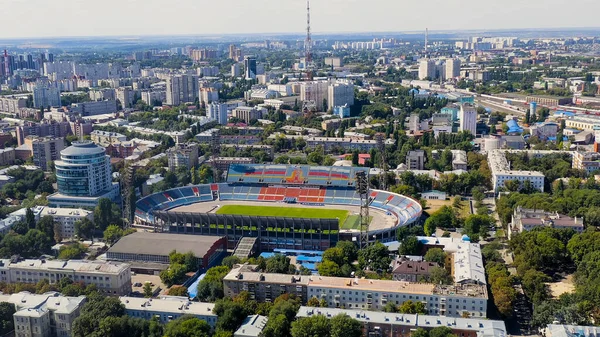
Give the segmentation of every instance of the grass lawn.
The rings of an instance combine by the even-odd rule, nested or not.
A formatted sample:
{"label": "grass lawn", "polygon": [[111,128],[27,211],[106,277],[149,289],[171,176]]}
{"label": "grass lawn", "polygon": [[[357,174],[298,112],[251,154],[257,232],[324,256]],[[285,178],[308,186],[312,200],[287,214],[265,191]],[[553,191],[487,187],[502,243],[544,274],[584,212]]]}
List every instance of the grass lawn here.
{"label": "grass lawn", "polygon": [[[360,216],[358,215],[349,215],[346,220],[342,225],[340,229],[347,230],[359,230],[360,228]],[[369,216],[369,224],[372,220],[374,216]]]}
{"label": "grass lawn", "polygon": [[282,207],[266,206],[255,206],[233,205],[226,205],[221,207],[217,210],[216,214],[244,215],[253,216],[288,217],[293,218],[306,218],[339,219],[340,226],[345,223],[348,216],[349,211],[344,210],[313,208]]}

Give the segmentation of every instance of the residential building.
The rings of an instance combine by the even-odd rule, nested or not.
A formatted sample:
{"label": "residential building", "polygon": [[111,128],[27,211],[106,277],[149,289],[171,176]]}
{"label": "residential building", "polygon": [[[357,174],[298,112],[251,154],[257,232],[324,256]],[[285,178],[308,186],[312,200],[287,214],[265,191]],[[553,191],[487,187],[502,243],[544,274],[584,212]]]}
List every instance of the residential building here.
{"label": "residential building", "polygon": [[[340,150],[352,151],[357,150],[360,152],[367,152],[374,148],[377,148],[377,141],[369,139],[361,139],[346,137],[320,137],[296,135],[285,135],[276,133],[269,136],[269,139],[277,139],[277,137],[283,137],[290,142],[294,139],[303,139],[306,141],[308,149],[315,149],[320,146],[322,147],[325,152],[330,152],[335,149]],[[393,139],[386,139],[385,144],[389,145],[393,144]]]}
{"label": "residential building", "polygon": [[170,76],[167,80],[166,91],[166,105],[177,106],[186,103],[194,102],[198,98],[199,86],[198,77],[194,75],[176,75]]}
{"label": "residential building", "polygon": [[232,113],[232,117],[234,117],[247,123],[254,119],[261,119],[266,114],[267,110],[265,108],[251,107],[247,107],[244,106],[233,109]]}
{"label": "residential building", "polygon": [[408,170],[422,170],[424,169],[425,157],[425,152],[422,150],[417,150],[413,151],[409,151],[406,158],[406,165]]}
{"label": "residential building", "polygon": [[0,112],[5,113],[11,114],[15,114],[22,108],[26,108],[26,104],[27,100],[24,98],[18,98],[0,97]]}
{"label": "residential building", "polygon": [[329,85],[328,90],[328,95],[327,100],[328,106],[327,108],[332,110],[334,107],[341,106],[350,106],[354,105],[355,93],[353,84],[349,82],[337,82]]}
{"label": "residential building", "polygon": [[262,332],[264,329],[268,321],[268,317],[263,316],[259,315],[249,315],[244,321],[238,330],[234,333],[234,337],[257,337],[261,336]]}
{"label": "residential building", "polygon": [[[317,315],[321,315],[329,319],[338,315],[346,315],[360,322],[363,330],[363,336],[374,337],[396,337],[409,336],[417,329],[422,329],[429,330],[440,327],[449,327],[454,335],[464,337],[506,337],[507,335],[505,323],[503,321],[474,318],[448,317],[431,315],[389,313],[358,310],[331,308],[317,308],[302,306],[299,310],[296,317],[300,318],[311,317]],[[558,337],[578,337],[574,335],[572,336],[555,336]]]}
{"label": "residential building", "polygon": [[14,164],[15,158],[15,149],[13,148],[7,148],[3,149],[0,149],[0,166],[5,166]]}
{"label": "residential building", "polygon": [[329,104],[327,101],[327,105],[322,104],[327,100],[329,93],[329,81],[306,81],[300,83],[300,101],[309,103],[309,105],[314,104],[315,108],[320,111],[324,111],[329,108]]}
{"label": "residential building", "polygon": [[407,259],[401,256],[392,262],[392,279],[397,281],[416,282],[420,282],[427,279],[431,273],[431,270],[435,267],[439,267],[437,263],[435,263],[424,261],[412,261]]}
{"label": "residential building", "polygon": [[119,183],[112,183],[110,159],[104,148],[90,141],[76,141],[69,147],[61,151],[61,160],[55,161],[58,190],[58,192],[48,197],[49,205],[55,207],[94,207],[100,198],[108,198],[114,201],[119,197]]}
{"label": "residential building", "polygon": [[169,170],[174,171],[179,167],[183,166],[189,169],[196,166],[198,163],[198,143],[180,143],[167,150]]}
{"label": "residential building", "polygon": [[115,93],[116,100],[120,102],[123,109],[131,107],[134,102],[133,101],[134,97],[134,93],[131,87],[118,87],[120,88],[116,88]]}
{"label": "residential building", "polygon": [[447,59],[445,63],[445,78],[447,79],[451,79],[460,77],[460,71],[461,63],[460,59],[454,58],[452,59]]}
{"label": "residential building", "polygon": [[586,171],[587,174],[600,170],[600,154],[593,152],[574,152],[572,156],[572,168]]}
{"label": "residential building", "polygon": [[571,218],[571,217],[554,212],[550,212],[542,210],[526,209],[519,206],[513,210],[511,223],[508,227],[509,231],[508,232],[509,238],[513,235],[525,231],[529,231],[535,228],[541,227],[545,227],[561,229],[571,229],[578,233],[582,233],[584,230],[584,219],[580,217]]}
{"label": "residential building", "polygon": [[207,105],[207,114],[210,118],[215,120],[221,125],[226,125],[228,121],[228,117],[227,112],[228,114],[227,104],[223,103],[213,102]]}
{"label": "residential building", "polygon": [[216,50],[206,49],[208,48],[204,48],[202,49],[195,49],[190,51],[190,58],[195,61],[205,61],[213,59],[215,59],[218,57],[218,53]]}
{"label": "residential building", "polygon": [[537,171],[522,171],[510,170],[510,166],[505,157],[505,151],[497,149],[488,151],[488,164],[492,173],[492,183],[494,191],[497,193],[504,187],[507,181],[518,181],[521,186],[527,181],[531,182],[532,187],[542,192],[544,191],[544,175]]}
{"label": "residential building", "polygon": [[33,92],[33,103],[35,108],[43,108],[45,109],[49,107],[60,107],[61,105],[60,90],[48,84],[39,84],[34,87]]}
{"label": "residential building", "polygon": [[137,268],[139,264],[154,263],[168,265],[170,262],[169,255],[174,249],[181,253],[193,252],[195,259],[195,263],[198,268],[208,268],[220,260],[226,252],[227,246],[227,241],[225,237],[160,233],[140,232],[135,232],[122,238],[109,249],[107,253],[107,259],[111,260],[127,262],[133,264],[132,268]]}
{"label": "residential building", "polygon": [[95,130],[90,133],[90,137],[93,142],[97,144],[104,145],[119,143],[127,141],[127,137],[125,135],[114,132],[103,131],[99,130]]}
{"label": "residential building", "polygon": [[212,77],[219,76],[220,72],[219,67],[215,66],[205,66],[197,68],[197,75],[199,76],[208,77]]}
{"label": "residential building", "polygon": [[548,324],[543,332],[545,337],[589,337],[598,336],[600,333],[600,328],[596,326],[582,326],[566,325],[552,324]]}
{"label": "residential building", "polygon": [[40,281],[46,279],[52,284],[57,284],[63,278],[68,277],[76,283],[81,282],[87,285],[93,284],[98,288],[99,292],[109,295],[123,295],[131,293],[131,272],[129,264],[117,262],[89,261],[90,260],[49,260],[41,259],[37,260],[31,259],[4,259],[0,261],[0,281],[7,283],[17,283],[36,284]]}
{"label": "residential building", "polygon": [[321,121],[321,126],[322,130],[327,131],[333,130],[337,130],[340,126],[342,121],[342,119],[336,119],[338,118],[334,119],[329,119],[322,122]]}
{"label": "residential building", "polygon": [[432,80],[435,79],[435,61],[430,59],[422,59],[419,63],[419,65],[418,76],[420,80],[428,79]]}
{"label": "residential building", "polygon": [[467,170],[467,155],[465,151],[461,150],[451,150],[452,156],[452,169],[455,170]]}
{"label": "residential building", "polygon": [[119,298],[122,304],[125,308],[126,313],[129,317],[150,320],[156,317],[163,325],[184,315],[190,315],[207,322],[210,326],[214,328],[218,317],[213,312],[215,303],[191,302],[188,298],[180,297],[167,296],[160,298],[154,298],[128,297],[124,296]]}
{"label": "residential building", "polygon": [[409,118],[409,131],[414,132],[412,133],[419,131],[421,128],[420,118],[418,114],[411,114]]}
{"label": "residential building", "polygon": [[249,292],[251,297],[259,302],[273,302],[280,294],[295,294],[304,304],[312,297],[325,301],[328,307],[335,308],[352,308],[366,310],[381,310],[389,303],[400,305],[407,301],[423,301],[429,313],[436,315],[454,317],[462,317],[467,314],[471,317],[486,317],[488,296],[486,286],[477,284],[439,285],[420,283],[413,283],[390,280],[373,280],[352,278],[275,274],[258,272],[254,271],[256,266],[244,265],[237,265],[223,279],[225,297],[233,297],[244,291]]}
{"label": "residential building", "polygon": [[164,180],[164,176],[163,178],[160,173],[156,174],[152,174],[148,176],[150,177],[142,184],[141,189],[141,196],[145,197],[146,196],[152,193],[153,189],[154,186]]}
{"label": "residential building", "polygon": [[219,101],[219,97],[218,90],[214,88],[201,88],[200,91],[200,101],[207,105],[213,102],[217,102]]}
{"label": "residential building", "polygon": [[459,131],[468,131],[474,136],[476,135],[477,115],[477,111],[474,105],[468,104],[462,104],[460,111],[460,124]]}
{"label": "residential building", "polygon": [[82,220],[84,218],[91,220],[93,220],[93,211],[81,209],[81,208],[76,209],[74,208],[59,208],[45,207],[40,215],[42,217],[47,216],[51,216],[55,222],[59,224],[60,232],[60,237],[63,239],[69,239],[75,237],[75,223]]}
{"label": "residential building", "polygon": [[251,56],[247,56],[244,58],[245,74],[245,79],[249,80],[254,79],[256,79],[256,75],[258,74],[257,69],[257,62],[255,57]]}
{"label": "residential building", "polygon": [[100,101],[90,102],[76,103],[72,104],[71,109],[74,113],[77,113],[81,116],[93,116],[98,115],[109,114],[117,112],[117,104],[116,100],[104,100]]}
{"label": "residential building", "polygon": [[232,43],[229,47],[229,59],[230,59],[236,62],[241,62],[243,59],[243,53],[241,49],[242,48],[238,48],[234,45]]}
{"label": "residential building", "polygon": [[72,336],[72,328],[74,320],[80,315],[81,309],[86,301],[86,296],[72,297],[63,296],[56,292],[50,292],[43,294],[32,294],[28,292],[22,292],[10,295],[5,295],[9,298],[3,299],[3,302],[8,302],[15,306],[16,311],[13,315],[14,321],[14,337],[41,337],[64,336],[68,337]]}
{"label": "residential building", "polygon": [[25,138],[30,135],[35,136],[44,137],[48,136],[60,138],[63,138],[68,135],[70,130],[70,126],[69,122],[65,121],[48,120],[44,120],[40,123],[30,122],[27,121],[20,126],[16,127],[16,131],[17,141],[19,145],[23,145],[25,142]]}
{"label": "residential building", "polygon": [[64,148],[64,139],[55,137],[47,137],[27,136],[25,139],[25,146],[31,149],[31,154],[33,158],[33,163],[45,171],[48,171],[48,162],[55,161],[60,158],[59,154]]}
{"label": "residential building", "polygon": [[242,66],[240,63],[236,63],[231,66],[231,76],[235,78],[237,78],[241,76],[242,74]]}
{"label": "residential building", "polygon": [[337,67],[342,67],[343,65],[343,59],[340,57],[326,57],[324,60],[325,65],[327,66],[336,68]]}

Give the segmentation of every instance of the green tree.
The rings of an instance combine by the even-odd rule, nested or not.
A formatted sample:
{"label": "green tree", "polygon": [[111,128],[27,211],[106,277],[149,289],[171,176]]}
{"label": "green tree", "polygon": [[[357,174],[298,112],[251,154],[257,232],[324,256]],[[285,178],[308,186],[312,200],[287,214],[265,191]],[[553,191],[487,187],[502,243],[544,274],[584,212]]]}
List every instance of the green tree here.
{"label": "green tree", "polygon": [[120,216],[121,212],[120,208],[108,198],[101,198],[98,202],[97,206],[94,210],[94,221],[97,228],[103,231],[111,224],[121,224],[121,220]]}
{"label": "green tree", "polygon": [[26,212],[25,223],[26,223],[28,228],[31,229],[35,228],[36,226],[35,220],[35,216],[31,208],[27,208]]}
{"label": "green tree", "polygon": [[431,269],[429,277],[429,281],[434,284],[453,284],[453,279],[445,268],[441,267],[435,267]]}
{"label": "green tree", "polygon": [[234,265],[238,264],[242,261],[236,256],[232,255],[232,256],[225,257],[222,261],[221,265],[226,266],[230,269],[232,269]]}
{"label": "green tree", "polygon": [[407,237],[400,243],[399,252],[400,255],[420,255],[423,249],[423,244],[419,241],[417,237],[412,235]]}
{"label": "green tree", "polygon": [[324,261],[320,263],[318,267],[319,274],[322,276],[342,276],[342,272],[339,265],[332,261],[328,260],[322,260]]}
{"label": "green tree", "polygon": [[378,241],[370,245],[365,249],[360,250],[358,254],[358,260],[360,268],[367,268],[370,270],[380,272],[385,272],[389,269],[391,261],[389,254],[388,248],[382,243]]}
{"label": "green tree", "polygon": [[312,307],[319,307],[319,299],[313,296],[307,302],[307,306]]}
{"label": "green tree", "polygon": [[211,330],[211,326],[205,321],[193,316],[189,315],[184,315],[168,323],[165,327],[165,337],[208,337]]}
{"label": "green tree", "polygon": [[228,274],[230,269],[225,266],[217,266],[209,269],[206,274],[204,278],[199,282],[197,289],[197,297],[202,301],[206,301],[213,302],[218,299],[223,297],[224,294],[223,289],[223,283],[222,279]]}
{"label": "green tree", "polygon": [[325,336],[329,336],[331,326],[329,320],[325,316],[319,315],[316,315],[308,317],[302,318],[292,323],[291,333],[292,337],[308,337]]}
{"label": "green tree", "polygon": [[110,225],[105,229],[104,233],[103,238],[104,236],[104,241],[110,245],[112,245],[118,241],[123,235],[123,229],[116,225]]}
{"label": "green tree", "polygon": [[14,330],[14,321],[13,316],[16,311],[14,304],[6,302],[0,302],[0,334],[4,336],[5,335]]}
{"label": "green tree", "polygon": [[266,268],[265,272],[272,273],[286,273],[295,272],[295,267],[290,264],[290,259],[282,254],[276,254],[276,255],[267,259]]}
{"label": "green tree", "polygon": [[47,236],[54,239],[54,220],[52,216],[43,216],[38,222],[35,227],[38,230],[43,233]]}
{"label": "green tree", "polygon": [[82,307],[80,316],[73,322],[72,333],[74,337],[82,337],[95,336],[94,332],[98,330],[100,326],[100,322],[107,317],[118,317],[126,315],[125,309],[118,298],[114,297],[106,297],[96,294],[88,297],[88,301]]}
{"label": "green tree", "polygon": [[427,251],[427,252],[424,257],[425,261],[437,263],[438,265],[443,266],[445,265],[446,257],[446,253],[440,248],[432,248]]}
{"label": "green tree", "polygon": [[333,262],[339,266],[348,263],[347,257],[342,249],[337,247],[333,247],[326,250],[323,254],[323,260],[325,261],[329,261]]}
{"label": "green tree", "polygon": [[95,225],[94,224],[90,219],[86,218],[82,218],[82,219],[74,223],[75,231],[75,235],[79,238],[88,239],[93,237],[93,233],[95,229]]}
{"label": "green tree", "polygon": [[175,286],[170,288],[168,293],[170,297],[171,296],[179,296],[188,297],[188,288],[184,286],[181,286],[177,287]]}
{"label": "green tree", "polygon": [[330,337],[362,337],[362,324],[355,319],[345,314],[339,314],[330,319]]}
{"label": "green tree", "polygon": [[153,296],[153,290],[151,284],[147,282],[148,283],[145,283],[143,287],[143,291],[144,297],[149,298]]}
{"label": "green tree", "polygon": [[344,255],[346,258],[346,263],[350,263],[356,261],[358,257],[358,249],[356,245],[352,242],[350,241],[338,241],[337,245],[336,243],[336,248],[338,248],[342,250]]}
{"label": "green tree", "polygon": [[399,312],[405,314],[427,314],[427,311],[424,304],[421,302],[414,302],[410,300],[408,300],[401,304],[398,309]]}
{"label": "green tree", "polygon": [[429,333],[429,337],[456,337],[451,328],[443,326],[439,327],[437,327],[430,330]]}
{"label": "green tree", "polygon": [[417,328],[414,332],[411,333],[411,337],[429,337],[429,333],[425,329],[421,328]]}

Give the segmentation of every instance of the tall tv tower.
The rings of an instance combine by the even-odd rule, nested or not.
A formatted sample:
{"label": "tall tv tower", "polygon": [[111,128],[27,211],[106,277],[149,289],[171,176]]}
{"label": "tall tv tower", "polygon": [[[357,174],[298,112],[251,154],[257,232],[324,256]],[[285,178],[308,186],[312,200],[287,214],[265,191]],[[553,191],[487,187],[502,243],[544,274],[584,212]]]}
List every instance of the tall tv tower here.
{"label": "tall tv tower", "polygon": [[305,42],[305,64],[307,72],[307,78],[309,81],[313,80],[312,57],[312,43],[310,23],[310,0],[307,0],[307,34]]}

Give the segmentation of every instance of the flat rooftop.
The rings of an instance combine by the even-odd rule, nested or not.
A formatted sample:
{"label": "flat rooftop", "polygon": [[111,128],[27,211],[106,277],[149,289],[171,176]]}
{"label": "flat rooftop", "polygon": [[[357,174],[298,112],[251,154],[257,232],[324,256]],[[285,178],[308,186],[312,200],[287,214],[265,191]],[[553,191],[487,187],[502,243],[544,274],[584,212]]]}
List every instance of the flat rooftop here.
{"label": "flat rooftop", "polygon": [[150,299],[137,297],[119,297],[120,302],[125,306],[126,310],[136,310],[167,313],[188,314],[198,316],[217,316],[213,313],[214,303],[194,302],[190,301],[186,298],[182,297],[174,297],[154,298]]}
{"label": "flat rooftop", "polygon": [[70,260],[66,261],[62,260],[37,260],[27,259],[12,263],[9,259],[0,260],[0,267],[36,270],[60,271],[69,272],[87,273],[102,274],[119,274],[129,268],[129,264],[118,262],[95,261],[79,260]]}
{"label": "flat rooftop", "polygon": [[175,234],[140,232],[136,232],[121,238],[118,242],[109,249],[108,253],[136,254],[168,256],[174,250],[183,253],[191,252],[197,257],[204,257],[208,252],[222,237],[193,235]]}

